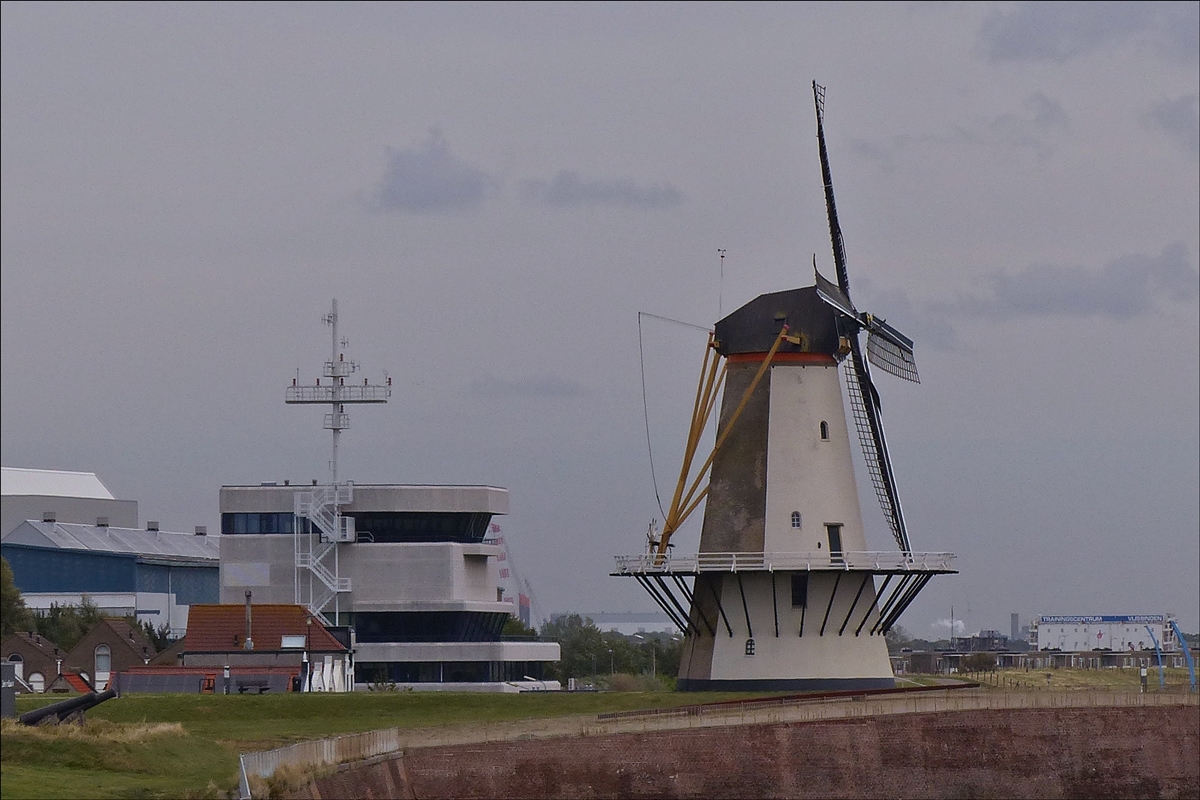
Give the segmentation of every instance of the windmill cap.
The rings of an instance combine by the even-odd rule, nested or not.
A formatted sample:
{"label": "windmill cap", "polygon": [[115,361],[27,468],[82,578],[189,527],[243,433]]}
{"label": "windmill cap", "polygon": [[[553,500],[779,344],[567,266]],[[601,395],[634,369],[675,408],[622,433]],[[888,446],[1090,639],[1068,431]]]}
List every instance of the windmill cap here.
{"label": "windmill cap", "polygon": [[715,328],[718,352],[725,357],[742,354],[766,353],[773,346],[781,331],[786,331],[788,336],[777,349],[778,354],[798,353],[824,354],[835,358],[839,353],[839,337],[837,313],[817,295],[816,287],[812,286],[760,295],[717,322]]}

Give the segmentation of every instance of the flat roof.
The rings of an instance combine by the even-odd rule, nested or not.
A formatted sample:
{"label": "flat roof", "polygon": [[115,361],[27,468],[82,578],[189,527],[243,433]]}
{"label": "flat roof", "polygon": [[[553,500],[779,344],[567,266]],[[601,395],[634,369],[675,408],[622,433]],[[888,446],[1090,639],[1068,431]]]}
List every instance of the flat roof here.
{"label": "flat roof", "polygon": [[0,472],[0,494],[7,496],[57,496],[95,499],[116,500],[115,496],[104,486],[95,473],[84,472],[8,467],[1,467]]}
{"label": "flat roof", "polygon": [[198,559],[216,563],[219,559],[219,537],[69,523],[26,521],[3,538],[3,544],[155,557]]}

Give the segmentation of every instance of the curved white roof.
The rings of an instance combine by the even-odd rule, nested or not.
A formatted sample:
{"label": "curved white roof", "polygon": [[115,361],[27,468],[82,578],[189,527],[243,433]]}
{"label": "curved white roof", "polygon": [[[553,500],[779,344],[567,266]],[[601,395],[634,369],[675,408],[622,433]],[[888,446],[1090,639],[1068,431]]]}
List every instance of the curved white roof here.
{"label": "curved white roof", "polygon": [[7,496],[21,495],[52,496],[112,500],[116,499],[94,473],[7,467],[1,467],[0,472],[0,494]]}

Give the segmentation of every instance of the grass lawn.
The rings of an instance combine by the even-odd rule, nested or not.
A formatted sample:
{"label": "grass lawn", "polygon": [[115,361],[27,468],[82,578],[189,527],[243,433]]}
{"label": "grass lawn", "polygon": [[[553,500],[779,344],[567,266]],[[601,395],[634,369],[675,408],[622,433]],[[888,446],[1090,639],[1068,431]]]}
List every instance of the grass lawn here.
{"label": "grass lawn", "polygon": [[[8,722],[3,726],[0,753],[0,798],[185,797],[221,796],[236,785],[238,753],[327,736],[396,726],[420,727],[476,721],[489,722],[685,705],[747,696],[743,694],[651,692],[480,694],[400,692],[392,693],[240,695],[135,694],[109,701],[88,712],[88,725],[77,733],[26,729]],[[19,697],[19,713],[62,698]],[[153,723],[179,723],[156,732]]]}

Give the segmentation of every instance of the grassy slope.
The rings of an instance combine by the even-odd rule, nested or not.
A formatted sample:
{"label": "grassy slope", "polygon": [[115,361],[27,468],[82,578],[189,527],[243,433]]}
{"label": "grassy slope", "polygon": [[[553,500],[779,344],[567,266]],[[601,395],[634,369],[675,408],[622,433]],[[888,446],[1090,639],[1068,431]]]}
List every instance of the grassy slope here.
{"label": "grassy slope", "polygon": [[[682,705],[753,696],[744,694],[650,692],[477,694],[399,692],[395,693],[244,695],[131,695],[104,704],[89,713],[89,718],[131,726],[137,723],[179,722],[186,735],[167,735],[134,742],[108,741],[101,735],[52,742],[5,726],[0,754],[0,798],[173,797],[215,795],[235,786],[238,752],[266,749],[297,741],[393,726],[419,727],[475,721],[480,723]],[[1136,670],[1052,670],[1051,689],[1137,690],[1139,679]],[[1045,688],[1044,672],[1000,671],[998,678],[1019,679],[1026,687]],[[60,698],[22,697],[17,708],[21,712]],[[1186,671],[1168,670],[1168,685],[1186,684]],[[1157,690],[1157,670],[1150,671],[1150,690]],[[933,681],[926,676],[910,676],[923,684]],[[987,687],[989,676],[977,676]]]}
{"label": "grassy slope", "polygon": [[[89,712],[89,719],[126,723],[181,722],[187,735],[170,735],[129,743],[107,741],[101,736],[49,741],[6,726],[0,756],[0,798],[101,797],[174,797],[226,790],[236,783],[237,753],[326,736],[395,726],[418,727],[474,721],[486,722],[681,705],[744,696],[731,694],[631,693],[580,693],[474,694],[405,692],[380,694],[182,695],[130,695],[104,704]],[[59,698],[22,697],[17,708],[22,712]]]}

